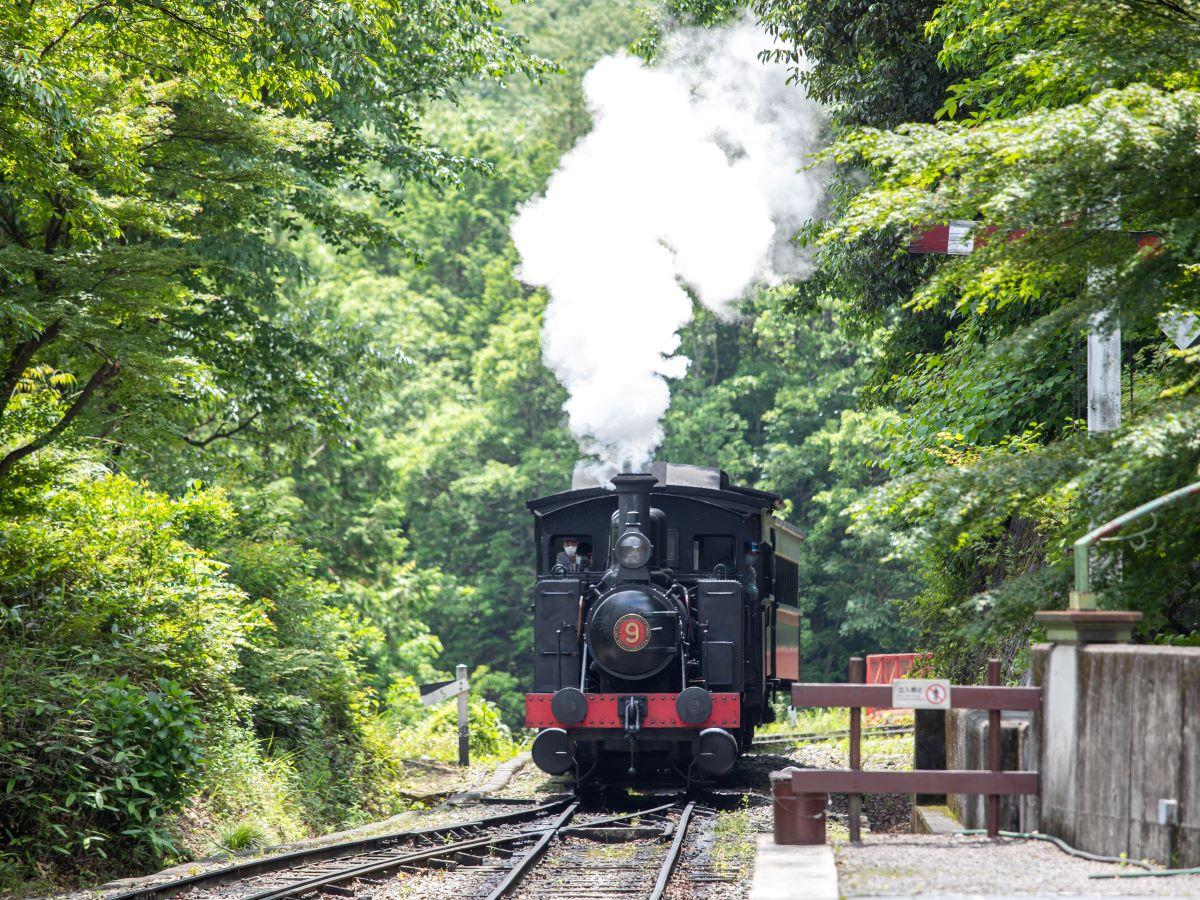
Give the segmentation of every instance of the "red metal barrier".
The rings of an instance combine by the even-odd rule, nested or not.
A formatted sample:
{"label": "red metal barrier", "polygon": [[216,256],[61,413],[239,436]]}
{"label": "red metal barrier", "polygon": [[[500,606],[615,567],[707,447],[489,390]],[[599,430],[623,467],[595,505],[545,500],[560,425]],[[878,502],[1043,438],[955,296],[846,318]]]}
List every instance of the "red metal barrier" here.
{"label": "red metal barrier", "polygon": [[890,684],[893,679],[905,677],[911,669],[918,656],[927,656],[927,654],[907,653],[896,653],[892,654],[871,654],[866,657],[866,684]]}
{"label": "red metal barrier", "polygon": [[[893,654],[871,654],[866,656],[866,674],[865,683],[873,685],[890,685],[893,679],[907,677],[917,660],[931,658],[929,654],[907,653],[895,653]],[[886,710],[872,707],[863,710],[868,717],[876,717]]]}

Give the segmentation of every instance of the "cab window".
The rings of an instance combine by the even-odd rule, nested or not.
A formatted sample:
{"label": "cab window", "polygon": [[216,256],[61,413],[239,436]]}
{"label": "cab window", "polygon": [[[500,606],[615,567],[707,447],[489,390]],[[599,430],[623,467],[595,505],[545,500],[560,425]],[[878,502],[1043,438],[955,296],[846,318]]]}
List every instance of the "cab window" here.
{"label": "cab window", "polygon": [[[548,570],[552,572],[556,565],[564,565],[570,571],[592,571],[595,565],[594,554],[594,541],[591,535],[577,534],[552,535],[549,545],[549,561]],[[575,564],[569,564],[570,557],[565,551],[564,546],[569,541],[574,541],[576,545]]]}
{"label": "cab window", "polygon": [[737,569],[737,559],[735,551],[735,538],[730,535],[694,535],[692,543],[692,556],[693,570],[697,572],[712,572],[717,565],[724,565],[728,573],[732,574]]}

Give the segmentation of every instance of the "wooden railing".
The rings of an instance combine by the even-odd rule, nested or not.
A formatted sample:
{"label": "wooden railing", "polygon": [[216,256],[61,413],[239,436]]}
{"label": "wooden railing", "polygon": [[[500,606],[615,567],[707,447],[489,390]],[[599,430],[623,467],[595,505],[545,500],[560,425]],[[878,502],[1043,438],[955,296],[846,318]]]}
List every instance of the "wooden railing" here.
{"label": "wooden railing", "polygon": [[792,794],[844,793],[849,796],[849,828],[851,841],[860,841],[861,797],[867,793],[952,793],[981,794],[987,796],[987,833],[994,838],[999,832],[999,796],[1037,794],[1040,786],[1037,771],[1004,771],[1001,763],[1001,710],[1039,710],[1043,697],[1040,687],[1001,687],[999,660],[989,660],[986,686],[950,685],[948,706],[954,709],[980,709],[989,711],[988,742],[988,770],[864,771],[861,766],[861,724],[863,707],[894,708],[892,685],[865,685],[863,658],[850,659],[850,684],[793,684],[792,697],[794,707],[848,707],[850,711],[849,769],[791,769]]}

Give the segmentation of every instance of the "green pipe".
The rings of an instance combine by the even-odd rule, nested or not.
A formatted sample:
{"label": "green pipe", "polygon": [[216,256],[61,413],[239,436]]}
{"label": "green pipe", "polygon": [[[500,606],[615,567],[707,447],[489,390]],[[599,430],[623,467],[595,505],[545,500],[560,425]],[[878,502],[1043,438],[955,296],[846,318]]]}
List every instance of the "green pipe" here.
{"label": "green pipe", "polygon": [[[1002,830],[997,833],[1001,837],[1043,841],[1051,843],[1068,855],[1090,861],[1135,866],[1149,871],[1153,868],[1149,863],[1139,860],[1095,854],[1072,847],[1058,837],[1038,832],[1014,832]],[[951,834],[968,835],[986,835],[987,831],[983,829],[964,829],[951,832]]]}
{"label": "green pipe", "polygon": [[1184,869],[1164,869],[1149,871],[1108,873],[1095,873],[1087,876],[1092,879],[1158,877],[1184,875],[1200,875],[1200,867]]}
{"label": "green pipe", "polygon": [[1127,524],[1149,513],[1183,498],[1200,493],[1200,482],[1196,482],[1150,501],[1135,508],[1092,530],[1074,542],[1075,589],[1080,594],[1090,593],[1089,565],[1089,553],[1091,546],[1100,540],[1119,531]]}

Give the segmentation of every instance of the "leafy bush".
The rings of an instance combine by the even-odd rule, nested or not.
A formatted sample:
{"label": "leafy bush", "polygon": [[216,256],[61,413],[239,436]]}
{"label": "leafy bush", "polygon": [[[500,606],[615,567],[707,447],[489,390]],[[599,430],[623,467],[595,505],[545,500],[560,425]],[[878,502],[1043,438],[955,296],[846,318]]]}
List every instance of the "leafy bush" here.
{"label": "leafy bush", "polygon": [[260,822],[239,822],[223,831],[218,840],[218,845],[221,849],[231,852],[246,850],[260,849],[268,844],[268,834]]}
{"label": "leafy bush", "polygon": [[[441,704],[419,718],[410,718],[415,711],[411,704],[416,695],[415,686],[399,685],[388,694],[401,702],[399,716],[405,718],[404,708],[410,710],[409,726],[397,729],[396,746],[403,757],[410,758],[426,758],[450,762],[458,759],[457,705],[451,701]],[[469,701],[469,746],[473,762],[509,758],[519,750],[519,743],[503,720],[500,710],[495,704],[473,695]]]}
{"label": "leafy bush", "polygon": [[194,696],[174,682],[159,678],[153,689],[138,688],[125,675],[96,683],[85,659],[66,670],[71,657],[17,652],[6,655],[0,701],[5,738],[2,743],[4,787],[0,800],[3,833],[13,851],[40,853],[47,849],[68,859],[91,851],[105,857],[107,843],[141,846],[159,855],[172,847],[162,827],[162,818],[188,796],[200,755],[200,720]]}
{"label": "leafy bush", "polygon": [[210,716],[235,692],[230,678],[237,665],[236,649],[255,626],[242,594],[223,579],[220,564],[179,539],[181,517],[224,517],[229,513],[219,496],[193,494],[174,502],[120,477],[80,478],[55,488],[28,484],[20,500],[39,499],[0,518],[0,673],[0,833],[16,854],[31,861],[49,850],[67,860],[116,854],[143,861],[160,857],[172,848],[162,820],[191,794],[203,744],[204,710],[198,697],[206,697]]}
{"label": "leafy bush", "polygon": [[[124,872],[177,854],[258,836],[238,833],[238,823],[255,823],[264,841],[286,839],[395,810],[399,767],[396,749],[363,676],[362,654],[380,636],[361,617],[339,606],[335,586],[317,577],[314,559],[279,535],[253,533],[219,492],[192,490],[174,500],[121,476],[61,469],[5,495],[0,512],[0,838],[7,850],[5,864],[12,872],[28,871],[51,855],[74,870],[105,866],[105,859],[119,860]],[[233,563],[228,567],[213,557],[214,548]]]}

